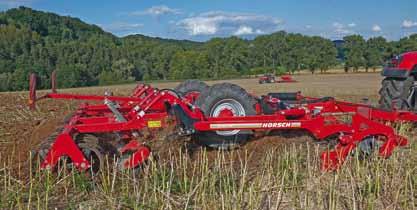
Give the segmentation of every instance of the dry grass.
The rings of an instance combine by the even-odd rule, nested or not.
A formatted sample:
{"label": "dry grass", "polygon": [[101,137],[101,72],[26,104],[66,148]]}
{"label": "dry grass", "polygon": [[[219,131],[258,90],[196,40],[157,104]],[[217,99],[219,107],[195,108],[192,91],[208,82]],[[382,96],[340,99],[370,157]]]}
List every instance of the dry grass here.
{"label": "dry grass", "polygon": [[[140,171],[131,171],[119,172],[110,164],[96,177],[91,180],[83,174],[69,170],[63,170],[53,174],[48,171],[28,171],[32,163],[24,161],[29,157],[28,151],[53,129],[55,123],[74,108],[75,102],[44,101],[37,112],[29,112],[24,106],[26,99],[25,93],[0,94],[0,209],[192,209],[417,209],[417,149],[413,129],[410,125],[398,125],[398,131],[409,137],[411,145],[396,151],[392,157],[386,160],[375,158],[366,161],[360,160],[355,156],[350,157],[342,169],[336,172],[322,172],[319,168],[319,153],[325,149],[308,138],[269,137],[250,142],[240,149],[227,152],[211,151],[196,149],[192,153],[187,149],[188,140],[173,142],[165,142],[161,139],[155,139],[160,145],[153,150],[158,160],[152,160]],[[359,101],[364,97],[368,97],[375,103],[381,77],[376,74],[350,74],[348,75],[302,75],[295,77],[301,83],[258,85],[256,79],[238,80],[229,80],[240,85],[249,91],[259,95],[269,92],[302,90],[306,95],[319,96],[335,96],[343,100]],[[134,85],[107,87],[117,94],[129,94]],[[103,93],[105,87],[101,88],[82,88],[64,91],[96,93]],[[160,83],[155,85],[162,88],[175,86],[177,83]]]}

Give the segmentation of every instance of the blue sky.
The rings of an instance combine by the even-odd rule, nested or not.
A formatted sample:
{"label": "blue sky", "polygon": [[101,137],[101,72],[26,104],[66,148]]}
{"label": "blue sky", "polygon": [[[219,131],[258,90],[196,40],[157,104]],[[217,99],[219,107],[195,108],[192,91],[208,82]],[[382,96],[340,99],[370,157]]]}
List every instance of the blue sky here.
{"label": "blue sky", "polygon": [[202,41],[215,37],[225,37],[234,35],[245,37],[252,37],[262,34],[266,34],[281,30],[309,35],[318,35],[333,39],[339,39],[346,35],[353,34],[360,34],[366,37],[377,36],[383,36],[391,40],[395,40],[413,33],[417,33],[417,0],[289,0],[285,1],[279,0],[248,0],[242,1],[226,0],[222,1],[218,0],[147,1],[143,0],[125,0],[119,1],[101,0],[0,0],[0,9],[4,10],[22,5],[28,6],[38,10],[48,11],[80,18],[84,21],[101,26],[105,30],[113,33],[118,36],[123,36],[131,34],[141,34],[166,38],[183,39]]}

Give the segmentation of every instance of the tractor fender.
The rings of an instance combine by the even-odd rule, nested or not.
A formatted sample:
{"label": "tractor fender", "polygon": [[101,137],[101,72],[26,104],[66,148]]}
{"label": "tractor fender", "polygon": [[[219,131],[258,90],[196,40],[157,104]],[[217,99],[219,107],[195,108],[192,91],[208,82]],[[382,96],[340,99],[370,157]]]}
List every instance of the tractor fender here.
{"label": "tractor fender", "polygon": [[400,78],[406,78],[410,76],[411,75],[416,76],[417,74],[417,51],[413,51],[411,52],[407,52],[395,57],[393,60],[397,61],[396,62],[395,64],[391,66],[389,65],[384,67],[384,68],[381,74],[385,77]]}
{"label": "tractor fender", "polygon": [[[412,71],[407,69],[394,68],[390,67],[385,67],[381,73],[381,75],[385,77],[402,78],[406,78],[410,75]],[[417,72],[412,72],[415,73]]]}

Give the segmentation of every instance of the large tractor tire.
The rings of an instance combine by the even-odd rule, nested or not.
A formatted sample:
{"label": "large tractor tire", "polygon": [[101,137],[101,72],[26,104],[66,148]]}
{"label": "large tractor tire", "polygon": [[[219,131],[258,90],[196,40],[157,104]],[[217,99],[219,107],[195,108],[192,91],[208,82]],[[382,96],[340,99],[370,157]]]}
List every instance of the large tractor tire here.
{"label": "large tractor tire", "polygon": [[180,84],[175,88],[174,89],[176,92],[182,96],[186,96],[188,94],[193,92],[197,92],[200,93],[209,88],[209,86],[205,83],[199,80],[186,80]]}
{"label": "large tractor tire", "polygon": [[[223,83],[219,84],[215,84],[205,91],[202,92],[195,103],[203,112],[205,116],[209,117],[244,116],[256,115],[255,104],[256,106],[256,100],[243,89],[237,85],[228,83]],[[194,134],[193,138],[197,144],[218,149],[229,149],[237,147],[247,141],[251,134],[251,131],[237,130],[229,130],[225,131],[198,132]]]}
{"label": "large tractor tire", "polygon": [[413,90],[414,81],[414,77],[410,76],[405,79],[393,78],[385,78],[382,82],[382,86],[379,92],[380,96],[379,105],[380,103],[380,108],[387,110],[409,110],[414,109],[415,100]]}

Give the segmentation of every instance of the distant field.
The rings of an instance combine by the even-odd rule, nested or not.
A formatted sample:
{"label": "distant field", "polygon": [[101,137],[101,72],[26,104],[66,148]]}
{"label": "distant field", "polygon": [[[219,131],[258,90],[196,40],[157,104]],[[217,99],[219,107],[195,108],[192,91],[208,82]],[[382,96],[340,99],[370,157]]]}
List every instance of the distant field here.
{"label": "distant field", "polygon": [[[353,100],[358,101],[365,97],[368,97],[373,100],[376,101],[378,97],[378,91],[382,77],[379,73],[351,73],[349,74],[317,74],[313,75],[309,74],[294,75],[293,77],[299,82],[295,83],[287,83],[265,84],[260,85],[257,78],[247,79],[238,79],[224,80],[208,81],[207,84],[212,84],[224,82],[230,82],[240,85],[248,91],[257,95],[261,95],[270,92],[283,92],[300,91],[305,95],[320,97],[323,96],[333,96],[345,100]],[[128,85],[119,85],[103,87],[68,89],[64,91],[70,91],[89,93],[89,92],[98,93],[102,93],[107,89],[111,90],[116,94],[129,94],[131,90],[135,87],[135,84],[130,84]],[[161,88],[173,88],[180,83],[178,82],[156,82],[151,84],[156,87]]]}
{"label": "distant field", "polygon": [[[285,137],[275,136],[260,138],[250,142],[239,149],[227,152],[221,152],[199,148],[191,150],[187,147],[189,139],[173,142],[164,141],[163,132],[155,139],[154,154],[160,158],[152,162],[137,174],[130,172],[119,172],[110,166],[93,182],[81,174],[74,172],[52,175],[45,172],[30,172],[27,160],[29,156],[28,152],[53,131],[66,114],[70,113],[76,106],[78,102],[52,101],[40,101],[37,112],[31,112],[26,109],[27,92],[0,94],[0,209],[45,209],[52,208],[65,209],[261,209],[417,209],[417,147],[415,133],[410,125],[398,125],[399,132],[409,137],[411,144],[405,148],[395,151],[392,158],[385,160],[375,158],[364,162],[353,155],[339,172],[321,172],[319,165],[319,154],[327,147],[315,144],[311,137],[294,135]],[[344,100],[358,102],[366,97],[376,104],[380,87],[381,75],[373,73],[348,74],[305,74],[293,76],[299,83],[258,84],[257,79],[244,79],[207,82],[209,84],[227,82],[238,84],[250,92],[259,95],[269,92],[301,91],[304,95],[320,97],[331,96]],[[117,95],[129,95],[135,84],[101,87],[68,89],[62,91],[89,94],[101,94],[107,89],[111,90]],[[163,82],[151,84],[159,88],[174,88],[179,82]]]}

